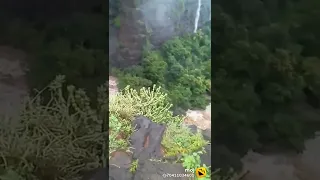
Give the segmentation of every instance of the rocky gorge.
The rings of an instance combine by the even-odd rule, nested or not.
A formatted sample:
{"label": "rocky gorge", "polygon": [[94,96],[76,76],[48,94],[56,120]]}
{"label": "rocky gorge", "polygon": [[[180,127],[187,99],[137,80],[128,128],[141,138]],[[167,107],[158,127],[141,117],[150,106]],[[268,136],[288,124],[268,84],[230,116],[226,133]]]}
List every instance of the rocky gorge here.
{"label": "rocky gorge", "polygon": [[142,53],[145,48],[156,48],[164,42],[176,36],[186,33],[192,33],[211,19],[211,2],[207,0],[188,0],[184,1],[160,0],[147,0],[125,1],[109,0],[109,60],[110,66],[117,67],[126,67],[138,64],[140,62]]}

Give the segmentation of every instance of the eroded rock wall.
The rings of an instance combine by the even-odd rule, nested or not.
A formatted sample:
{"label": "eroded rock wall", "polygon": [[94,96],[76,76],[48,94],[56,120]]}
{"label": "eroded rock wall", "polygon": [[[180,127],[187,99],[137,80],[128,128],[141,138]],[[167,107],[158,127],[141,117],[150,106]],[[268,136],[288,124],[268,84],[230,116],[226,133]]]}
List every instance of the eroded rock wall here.
{"label": "eroded rock wall", "polygon": [[[113,31],[109,33],[109,44],[112,51],[109,56],[111,65],[115,67],[126,67],[138,64],[141,59],[143,48],[145,44],[145,36],[146,32],[145,27],[143,23],[141,23],[142,16],[141,12],[138,7],[136,1],[128,0],[124,0],[122,1],[109,1],[112,5],[109,11],[111,14],[109,21],[109,29]],[[110,38],[112,40],[110,43]]]}
{"label": "eroded rock wall", "polygon": [[[142,54],[144,47],[154,48],[158,48],[166,41],[176,36],[179,36],[186,33],[193,33],[196,13],[198,5],[198,0],[125,0],[121,1],[117,0],[109,0],[109,51],[110,49],[109,59],[110,65],[114,67],[126,67],[138,64],[141,60]],[[202,2],[198,27],[200,28],[207,22],[211,20],[211,1],[207,0],[201,0]]]}

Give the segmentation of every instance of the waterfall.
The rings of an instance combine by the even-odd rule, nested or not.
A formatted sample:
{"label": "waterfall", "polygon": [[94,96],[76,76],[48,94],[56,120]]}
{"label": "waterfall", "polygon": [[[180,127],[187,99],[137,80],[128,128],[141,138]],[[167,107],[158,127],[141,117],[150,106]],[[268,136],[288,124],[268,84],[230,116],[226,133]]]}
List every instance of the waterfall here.
{"label": "waterfall", "polygon": [[195,34],[198,28],[198,24],[200,15],[201,4],[201,0],[198,0],[198,5],[196,13],[195,22],[194,32]]}

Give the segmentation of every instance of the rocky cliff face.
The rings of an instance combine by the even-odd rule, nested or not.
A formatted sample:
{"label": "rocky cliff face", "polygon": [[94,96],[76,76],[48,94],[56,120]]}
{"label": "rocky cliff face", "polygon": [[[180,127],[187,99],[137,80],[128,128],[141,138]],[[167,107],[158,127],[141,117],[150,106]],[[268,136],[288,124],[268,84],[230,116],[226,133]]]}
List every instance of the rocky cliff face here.
{"label": "rocky cliff face", "polygon": [[193,33],[195,26],[196,17],[198,8],[200,7],[200,14],[199,19],[197,22],[199,28],[207,22],[211,20],[211,1],[207,0],[134,0],[136,1],[128,0],[119,1],[117,0],[109,0],[109,47],[111,50],[109,56],[110,65],[114,67],[126,67],[137,64],[141,61],[143,49],[148,45],[149,48],[158,48],[161,44],[175,36],[187,33]]}
{"label": "rocky cliff face", "polygon": [[122,8],[125,9],[125,13],[119,14],[120,24],[118,36],[119,42],[119,49],[118,62],[123,66],[129,66],[137,64],[141,58],[144,44],[145,44],[145,38],[146,34],[145,29],[143,25],[138,23],[139,19],[141,19],[141,13],[136,8],[135,4],[131,0],[128,4],[128,1],[123,1]]}
{"label": "rocky cliff face", "polygon": [[[211,1],[205,0],[150,0],[145,3],[141,4],[140,6],[143,16],[143,20],[148,28],[151,32],[150,39],[152,45],[157,47],[174,36],[178,36],[187,33],[194,33],[195,24],[197,23],[199,28],[211,19]],[[199,7],[199,17],[198,22],[196,19],[198,9]],[[200,2],[200,7],[198,6]]]}
{"label": "rocky cliff face", "polygon": [[145,26],[138,20],[142,19],[142,15],[137,6],[135,1],[129,0],[119,1],[115,0],[111,0],[109,3],[109,50],[111,50],[109,56],[109,61],[111,66],[116,67],[125,67],[133,65],[138,63],[141,58],[143,47],[145,43]]}

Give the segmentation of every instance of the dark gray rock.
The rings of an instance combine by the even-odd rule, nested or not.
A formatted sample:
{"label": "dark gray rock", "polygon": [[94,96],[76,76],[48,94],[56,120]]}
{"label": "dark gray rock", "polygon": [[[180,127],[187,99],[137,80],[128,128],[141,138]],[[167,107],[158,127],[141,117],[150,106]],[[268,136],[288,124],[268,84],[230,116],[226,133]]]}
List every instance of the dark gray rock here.
{"label": "dark gray rock", "polygon": [[211,129],[205,129],[207,130],[202,130],[202,134],[204,139],[208,141],[211,141]]}
{"label": "dark gray rock", "polygon": [[188,127],[193,134],[196,134],[197,132],[197,128],[198,130],[197,126],[193,125],[189,125]]}
{"label": "dark gray rock", "polygon": [[200,155],[201,163],[201,165],[206,164],[204,165],[211,166],[211,144],[205,146],[205,151],[206,153]]}
{"label": "dark gray rock", "polygon": [[172,164],[147,160],[145,161],[139,161],[137,169],[135,173],[134,180],[161,180],[159,179],[178,180],[186,179],[188,178],[168,177],[166,176],[169,174],[181,174],[185,173],[183,168],[181,164]]}
{"label": "dark gray rock", "polygon": [[154,158],[160,158],[164,156],[161,152],[161,144],[163,136],[166,126],[164,125],[160,125],[153,122],[151,120],[144,116],[137,116],[133,124],[133,127],[135,127],[135,132],[131,135],[130,140],[130,142],[133,148],[133,158],[136,159],[142,160]]}
{"label": "dark gray rock", "polygon": [[[129,168],[124,168],[120,167],[120,168],[116,166],[110,164],[109,167],[109,180],[132,180],[133,176],[134,175],[130,172]],[[96,180],[105,180],[103,179],[93,179]]]}
{"label": "dark gray rock", "polygon": [[[200,130],[202,135],[203,135],[203,137],[205,140],[210,142],[211,140],[211,129],[207,129],[205,130]],[[197,126],[193,125],[188,125],[188,127],[193,134],[195,134],[199,131],[198,130]]]}
{"label": "dark gray rock", "polygon": [[135,115],[135,120],[133,122],[132,126],[136,128],[135,129],[139,130],[139,129],[143,128],[148,129],[150,125],[152,122],[151,120],[144,116],[140,115],[136,116]]}

